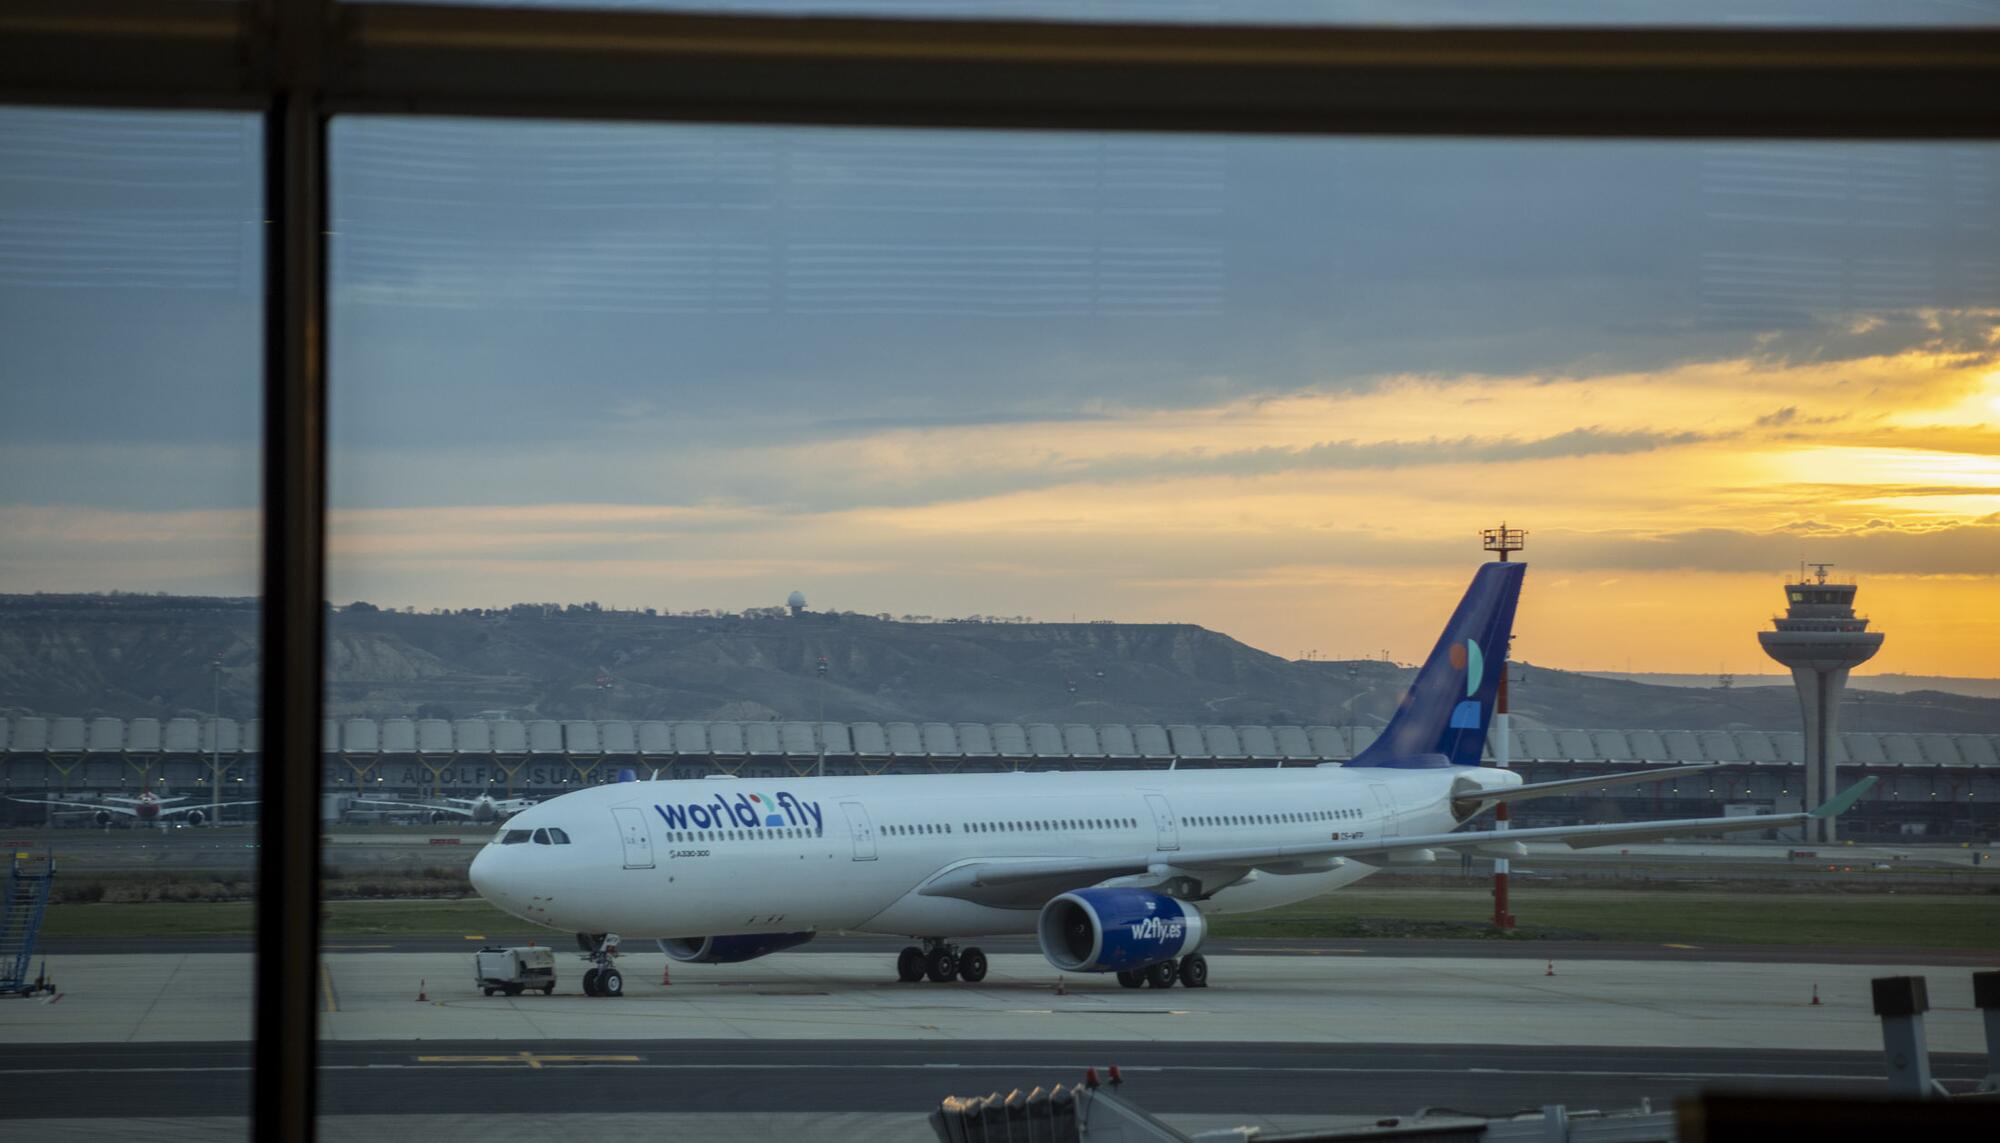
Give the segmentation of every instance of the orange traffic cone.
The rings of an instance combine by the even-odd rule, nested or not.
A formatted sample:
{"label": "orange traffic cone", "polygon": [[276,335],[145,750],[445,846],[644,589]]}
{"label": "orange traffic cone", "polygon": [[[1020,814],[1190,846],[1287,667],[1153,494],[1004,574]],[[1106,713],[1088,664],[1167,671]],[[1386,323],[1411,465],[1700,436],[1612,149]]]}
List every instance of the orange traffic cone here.
{"label": "orange traffic cone", "polygon": [[418,997],[416,999],[417,1002],[428,1002],[426,991],[426,982],[420,977],[420,989]]}
{"label": "orange traffic cone", "polygon": [[1547,962],[1547,967],[1545,972],[1545,976],[1550,977],[1554,977],[1556,974],[1553,967],[1553,961],[1551,957]]}
{"label": "orange traffic cone", "polygon": [[1817,986],[1815,982],[1812,987],[1811,999],[1809,1006],[1823,1006],[1817,991]]}
{"label": "orange traffic cone", "polygon": [[1068,994],[1064,977],[1059,974],[1057,985],[1055,989],[1055,994],[1059,996],[1067,996]]}
{"label": "orange traffic cone", "polygon": [[662,978],[660,982],[661,987],[670,986],[669,972],[671,961],[663,965]]}

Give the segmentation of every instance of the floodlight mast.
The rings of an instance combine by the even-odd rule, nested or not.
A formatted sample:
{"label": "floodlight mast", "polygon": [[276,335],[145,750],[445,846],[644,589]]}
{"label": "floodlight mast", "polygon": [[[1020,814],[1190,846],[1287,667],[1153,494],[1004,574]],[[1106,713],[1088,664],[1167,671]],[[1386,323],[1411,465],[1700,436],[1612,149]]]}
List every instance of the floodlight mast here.
{"label": "floodlight mast", "polygon": [[[1491,731],[1495,767],[1505,769],[1510,767],[1509,676],[1511,672],[1511,637],[1503,655]],[[1510,860],[1503,856],[1494,859],[1494,928],[1504,931],[1514,929],[1516,920],[1510,910],[1509,891]],[[1526,530],[1509,528],[1504,521],[1499,528],[1481,530],[1484,551],[1496,553],[1500,562],[1508,562],[1510,554],[1524,549]],[[1510,828],[1509,803],[1502,802],[1495,808],[1495,830],[1504,832]]]}

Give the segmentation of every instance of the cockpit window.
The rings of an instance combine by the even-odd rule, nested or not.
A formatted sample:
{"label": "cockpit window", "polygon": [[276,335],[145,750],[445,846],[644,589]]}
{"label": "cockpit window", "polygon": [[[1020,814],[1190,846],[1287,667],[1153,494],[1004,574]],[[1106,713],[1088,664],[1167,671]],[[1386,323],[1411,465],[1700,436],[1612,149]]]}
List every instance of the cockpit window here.
{"label": "cockpit window", "polygon": [[560,845],[565,845],[570,844],[570,840],[566,832],[558,828],[550,827],[547,831],[553,844]]}
{"label": "cockpit window", "polygon": [[521,844],[530,841],[531,831],[523,829],[508,829],[501,837],[500,844],[507,845]]}
{"label": "cockpit window", "polygon": [[537,829],[533,832],[532,839],[535,844],[545,845],[552,844],[549,834],[548,829]]}

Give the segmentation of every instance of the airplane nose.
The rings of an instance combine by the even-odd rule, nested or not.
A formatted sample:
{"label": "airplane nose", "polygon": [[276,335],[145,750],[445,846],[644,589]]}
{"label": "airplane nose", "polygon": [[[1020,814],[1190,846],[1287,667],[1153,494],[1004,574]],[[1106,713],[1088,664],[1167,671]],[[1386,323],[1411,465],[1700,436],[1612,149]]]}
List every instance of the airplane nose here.
{"label": "airplane nose", "polygon": [[483,898],[493,903],[498,904],[495,892],[494,858],[490,848],[483,848],[475,856],[468,870],[468,876],[476,892]]}

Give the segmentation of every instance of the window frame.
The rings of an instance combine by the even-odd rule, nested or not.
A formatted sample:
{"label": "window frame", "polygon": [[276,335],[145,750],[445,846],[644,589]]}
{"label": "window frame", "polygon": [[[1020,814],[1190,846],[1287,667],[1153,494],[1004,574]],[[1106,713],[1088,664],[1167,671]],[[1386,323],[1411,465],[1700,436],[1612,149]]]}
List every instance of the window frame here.
{"label": "window frame", "polygon": [[[316,0],[0,0],[0,101],[51,105],[248,110],[263,115],[266,219],[261,654],[264,757],[318,758],[324,604],[326,126],[331,115],[377,113],[971,128],[1534,137],[2000,139],[2000,29],[1761,29],[1373,28],[1059,23],[1003,20],[847,19],[340,3]],[[315,1138],[319,766],[265,768],[258,891],[251,1137],[272,1142]]]}

